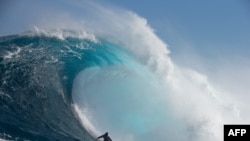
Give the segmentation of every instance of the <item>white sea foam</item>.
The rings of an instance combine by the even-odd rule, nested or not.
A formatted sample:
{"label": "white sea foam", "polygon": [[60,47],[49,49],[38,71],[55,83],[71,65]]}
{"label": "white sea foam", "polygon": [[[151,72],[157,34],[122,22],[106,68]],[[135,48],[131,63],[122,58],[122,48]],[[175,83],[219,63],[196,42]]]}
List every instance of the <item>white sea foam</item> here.
{"label": "white sea foam", "polygon": [[10,59],[15,56],[15,57],[19,55],[18,54],[21,52],[21,48],[17,47],[16,51],[10,52],[11,51],[6,52],[6,54],[2,57],[5,59]]}
{"label": "white sea foam", "polygon": [[78,105],[73,104],[72,106],[76,113],[78,117],[79,118],[80,118],[81,123],[90,134],[94,137],[100,135],[101,133],[93,124],[92,122],[94,122],[89,120],[94,119],[90,116],[92,115],[89,113],[87,108],[81,108],[81,110],[78,106]]}
{"label": "white sea foam", "polygon": [[[14,138],[12,136],[5,133],[0,133],[0,137],[4,138]],[[0,141],[13,141],[9,139],[2,139],[0,138]]]}
{"label": "white sea foam", "polygon": [[34,29],[30,31],[32,32],[25,32],[20,35],[33,36],[44,36],[57,38],[63,40],[66,38],[70,37],[82,39],[87,39],[92,41],[96,43],[98,42],[98,41],[94,34],[91,34],[87,32],[84,30],[78,30],[78,31],[71,29],[60,29],[62,28],[48,29],[39,28],[35,26],[32,28]]}
{"label": "white sea foam", "polygon": [[[174,141],[184,139],[187,141],[191,140],[194,141],[210,141],[214,140],[218,141],[223,139],[223,124],[239,121],[240,111],[229,98],[223,98],[226,97],[230,97],[225,93],[223,93],[215,88],[208,80],[206,75],[201,74],[194,70],[182,68],[173,63],[171,59],[168,55],[170,52],[164,42],[156,36],[153,30],[147,23],[146,19],[140,17],[136,14],[130,11],[107,8],[97,5],[93,9],[98,14],[95,23],[90,22],[91,26],[86,26],[88,30],[100,36],[107,37],[106,39],[120,45],[134,54],[139,61],[140,62],[145,65],[156,75],[164,90],[164,96],[159,94],[164,102],[159,105],[159,107],[152,106],[152,109],[148,108],[147,110],[155,110],[156,108],[163,109],[165,101],[165,106],[171,107],[171,111],[163,111],[159,116],[173,120],[160,121],[162,126],[150,131],[144,137],[136,137],[141,135],[131,132],[132,136],[135,140],[144,140],[152,135],[156,141],[168,138]],[[92,117],[95,121],[104,122],[102,118],[96,117]],[[100,123],[91,125],[92,126],[98,126],[94,128],[102,129],[106,127],[99,127]],[[150,130],[151,124],[145,126]],[[151,98],[146,96],[141,99],[149,99]],[[234,110],[229,110],[228,107],[231,107]],[[116,129],[109,129],[115,132]],[[113,123],[108,118],[108,122]],[[171,133],[166,135],[165,132]],[[177,133],[179,131],[178,135],[173,135]],[[136,106],[136,104],[130,103],[131,104]],[[103,79],[99,81],[106,81]],[[112,128],[112,126],[106,126],[108,127]]]}

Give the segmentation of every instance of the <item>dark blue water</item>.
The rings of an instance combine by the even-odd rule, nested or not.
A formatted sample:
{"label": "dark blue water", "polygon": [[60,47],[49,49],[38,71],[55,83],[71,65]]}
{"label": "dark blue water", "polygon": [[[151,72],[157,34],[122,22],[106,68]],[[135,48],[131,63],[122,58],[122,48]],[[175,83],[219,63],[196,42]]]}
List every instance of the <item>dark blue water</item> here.
{"label": "dark blue water", "polygon": [[42,141],[49,140],[53,141],[58,140],[62,141],[79,140],[89,141],[94,139],[87,133],[85,128],[81,124],[77,115],[72,107],[73,102],[71,93],[74,79],[79,72],[87,68],[95,66],[107,66],[116,64],[122,62],[112,51],[112,47],[109,43],[99,40],[97,43],[89,39],[84,39],[69,37],[62,40],[55,37],[50,37],[42,35],[19,35],[4,36],[0,37],[0,121],[0,138],[12,140],[35,140]]}

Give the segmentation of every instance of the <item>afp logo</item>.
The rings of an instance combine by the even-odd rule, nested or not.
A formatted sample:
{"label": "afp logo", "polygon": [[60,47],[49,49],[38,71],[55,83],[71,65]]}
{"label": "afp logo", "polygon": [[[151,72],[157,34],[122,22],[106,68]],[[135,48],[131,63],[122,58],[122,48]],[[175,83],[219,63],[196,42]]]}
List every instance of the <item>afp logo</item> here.
{"label": "afp logo", "polygon": [[250,125],[224,125],[224,141],[250,141]]}

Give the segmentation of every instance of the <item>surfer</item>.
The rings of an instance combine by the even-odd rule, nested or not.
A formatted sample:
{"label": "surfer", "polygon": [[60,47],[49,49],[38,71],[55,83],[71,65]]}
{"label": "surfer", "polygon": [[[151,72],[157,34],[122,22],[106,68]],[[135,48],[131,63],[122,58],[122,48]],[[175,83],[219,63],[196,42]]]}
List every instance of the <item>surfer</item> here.
{"label": "surfer", "polygon": [[106,132],[106,133],[100,136],[95,140],[97,140],[101,138],[105,139],[103,140],[106,141],[112,141],[112,139],[108,136],[108,132]]}

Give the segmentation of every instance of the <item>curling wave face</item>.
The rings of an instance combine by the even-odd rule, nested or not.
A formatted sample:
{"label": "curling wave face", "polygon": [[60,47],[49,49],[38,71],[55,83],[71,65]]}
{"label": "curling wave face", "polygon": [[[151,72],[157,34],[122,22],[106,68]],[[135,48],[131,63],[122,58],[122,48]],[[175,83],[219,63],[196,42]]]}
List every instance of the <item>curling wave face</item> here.
{"label": "curling wave face", "polygon": [[[57,30],[50,31],[40,30],[36,28],[33,32],[26,32],[18,35],[4,36],[0,38],[1,56],[1,84],[2,86],[0,90],[1,110],[2,115],[0,119],[1,125],[1,138],[7,139],[36,140],[91,140],[92,138],[89,133],[94,136],[107,129],[114,133],[116,138],[126,137],[133,132],[136,134],[144,134],[150,131],[153,126],[159,126],[160,122],[157,120],[163,120],[163,117],[159,116],[160,110],[155,107],[160,107],[158,103],[160,98],[158,94],[161,90],[153,73],[144,65],[129,51],[104,39],[96,39],[95,36],[90,35],[85,32],[77,32],[69,30]],[[90,116],[96,116],[92,119]],[[156,110],[150,111],[155,108]]]}
{"label": "curling wave face", "polygon": [[[1,78],[0,83],[1,86],[0,91],[0,138],[8,139],[33,140],[91,140],[92,138],[81,125],[72,107],[72,98],[71,93],[72,87],[72,83],[77,73],[78,73],[82,70],[91,66],[100,65],[102,61],[105,61],[105,52],[103,56],[102,53],[106,51],[102,44],[96,43],[93,40],[85,38],[74,38],[66,35],[64,40],[57,37],[50,36],[43,34],[37,34],[33,32],[24,33],[24,34],[0,37],[0,67],[1,71],[0,78]],[[107,64],[113,63],[111,61],[107,60]],[[63,31],[67,35],[68,31]]]}

